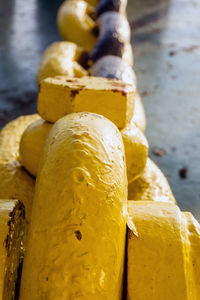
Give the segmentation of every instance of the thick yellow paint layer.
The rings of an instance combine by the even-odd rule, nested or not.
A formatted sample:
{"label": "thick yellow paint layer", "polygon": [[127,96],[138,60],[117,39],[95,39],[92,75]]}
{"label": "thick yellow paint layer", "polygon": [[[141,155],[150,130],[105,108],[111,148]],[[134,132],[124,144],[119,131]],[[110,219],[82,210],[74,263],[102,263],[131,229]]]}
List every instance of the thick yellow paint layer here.
{"label": "thick yellow paint layer", "polygon": [[36,176],[38,171],[39,164],[43,149],[45,140],[50,130],[53,125],[52,123],[49,123],[40,118],[40,119],[37,120],[32,122],[23,133],[20,143],[20,160],[21,164],[28,172],[34,176]]}
{"label": "thick yellow paint layer", "polygon": [[0,200],[0,300],[12,300],[16,299],[15,294],[17,291],[17,286],[16,284],[18,273],[19,264],[22,262],[23,252],[23,245],[24,223],[24,208],[22,204],[17,201],[5,200]]}
{"label": "thick yellow paint layer", "polygon": [[91,18],[91,14],[94,14],[95,9],[86,2],[82,0],[68,0],[63,2],[58,11],[57,20],[57,24],[60,34],[64,40],[70,41],[75,43],[83,48],[87,51],[91,51],[94,46],[96,42],[96,37],[93,31],[96,25],[95,21]]}
{"label": "thick yellow paint layer", "polygon": [[42,299],[54,300],[58,299],[113,300],[121,300],[123,270],[127,212],[127,181],[123,142],[120,133],[113,123],[101,116],[91,113],[78,113],[69,115],[55,123],[47,137],[36,183],[36,189],[32,212],[31,224],[27,249],[25,254],[21,290],[21,299],[25,300]]}
{"label": "thick yellow paint layer", "polygon": [[[200,270],[198,267],[199,262],[200,244],[200,227],[196,220],[189,215],[189,223],[187,214],[181,212],[177,206],[170,203],[158,203],[147,201],[136,202],[130,200],[128,206],[129,216],[136,226],[137,232],[137,237],[129,228],[128,237],[128,289],[127,287],[128,300],[179,300],[200,300],[199,285],[199,276]],[[196,275],[196,281],[193,280]]]}
{"label": "thick yellow paint layer", "polygon": [[166,178],[162,172],[153,161],[149,158],[148,158],[146,166],[141,176],[137,179],[129,184],[128,189],[128,200],[145,201],[152,201],[167,202],[176,203],[176,201]]}
{"label": "thick yellow paint layer", "polygon": [[[53,124],[47,122],[42,119],[39,119],[30,124],[25,131],[22,137],[20,144],[20,161],[23,167],[30,173],[34,176],[37,176],[39,164],[44,146],[45,140]],[[122,137],[124,143],[127,167],[127,171],[128,181],[130,182],[134,180],[141,175],[145,167],[147,161],[148,153],[148,144],[146,139],[142,132],[137,128],[133,121],[125,129],[121,130]]]}
{"label": "thick yellow paint layer", "polygon": [[127,172],[128,180],[129,184],[133,181],[137,179],[143,172],[147,162],[148,154],[148,143],[145,136],[144,135],[140,130],[134,123],[135,122],[131,122],[126,128],[121,131],[125,149],[126,160],[127,166]]}
{"label": "thick yellow paint layer", "polygon": [[113,80],[104,78],[92,77],[73,78],[62,76],[57,76],[53,78],[48,78],[42,81],[40,86],[40,90],[38,98],[38,111],[42,118],[50,122],[54,122],[69,113],[86,111],[100,114],[111,120],[120,129],[125,127],[131,120],[134,112],[135,94],[135,86],[126,84],[117,80]]}
{"label": "thick yellow paint layer", "polygon": [[182,212],[185,216],[187,224],[187,233],[188,239],[190,243],[189,257],[192,270],[193,274],[194,275],[189,278],[190,282],[190,285],[193,285],[194,293],[191,293],[193,296],[192,300],[199,300],[200,298],[200,225],[195,219],[190,212]]}
{"label": "thick yellow paint layer", "polygon": [[26,208],[26,215],[28,219],[30,211],[34,190],[35,181],[21,166],[18,160],[19,154],[19,146],[22,135],[24,131],[33,121],[38,119],[40,117],[36,114],[32,115],[20,117],[13,121],[9,123],[4,127],[0,133],[0,199],[17,199],[21,200],[24,204]]}
{"label": "thick yellow paint layer", "polygon": [[5,271],[6,265],[7,253],[5,245],[5,241],[8,233],[9,227],[8,228],[9,215],[12,210],[13,210],[14,206],[15,205],[13,201],[5,201],[0,200],[0,299],[3,300],[3,291],[4,287]]}
{"label": "thick yellow paint layer", "polygon": [[46,78],[51,77],[58,75],[64,75],[73,77],[74,76],[81,77],[88,74],[87,72],[78,62],[80,58],[83,53],[83,50],[75,44],[70,42],[60,41],[62,42],[55,42],[48,47],[45,51],[40,61],[37,76],[37,80],[39,84],[41,80]]}

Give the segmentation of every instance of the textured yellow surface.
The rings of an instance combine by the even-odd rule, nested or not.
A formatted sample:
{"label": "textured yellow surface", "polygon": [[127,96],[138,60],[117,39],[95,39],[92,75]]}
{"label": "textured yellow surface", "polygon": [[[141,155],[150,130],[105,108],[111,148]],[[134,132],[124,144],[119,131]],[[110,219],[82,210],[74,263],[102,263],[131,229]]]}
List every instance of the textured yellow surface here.
{"label": "textured yellow surface", "polygon": [[[21,201],[16,201],[12,203],[15,204],[13,210],[10,211],[9,215],[8,226],[8,230],[6,238],[4,245],[6,248],[7,255],[6,259],[5,274],[4,279],[3,300],[14,300],[18,299],[17,295],[19,294],[19,285],[21,274],[20,270],[22,266],[23,261],[24,249],[24,244],[25,222],[25,213],[24,206]],[[6,200],[2,200],[2,205],[0,202],[0,207],[5,205],[5,201],[9,204],[10,200]]]}
{"label": "textured yellow surface", "polygon": [[144,170],[144,171],[140,177],[128,185],[128,199],[131,200],[136,200],[142,201],[140,200],[145,200],[164,202],[169,202],[176,203],[176,201],[166,178],[162,172],[153,161],[149,158],[148,158],[146,166]]}
{"label": "textured yellow surface", "polygon": [[80,113],[69,115],[58,121],[52,128],[47,138],[44,149],[36,184],[36,189],[32,212],[31,224],[27,249],[25,256],[22,278],[21,293],[21,300],[46,299],[50,300],[63,299],[111,300],[121,299],[125,241],[127,210],[127,185],[126,168],[124,156],[124,148],[120,133],[113,123],[101,116],[91,113]]}
{"label": "textured yellow surface", "polygon": [[60,34],[64,40],[73,42],[82,47],[87,51],[91,51],[94,46],[96,42],[96,37],[93,31],[95,25],[95,21],[91,18],[91,14],[94,13],[94,8],[86,2],[82,0],[68,0],[63,2],[58,11],[57,19],[57,23]]}
{"label": "textured yellow surface", "polygon": [[40,91],[38,97],[38,111],[42,118],[53,123],[67,114],[74,112],[88,111],[100,114],[111,120],[120,129],[125,127],[131,120],[134,112],[135,96],[135,85],[128,85],[120,81],[104,78],[92,77],[72,78],[64,76],[57,76],[53,78],[48,78],[42,81],[40,87]]}
{"label": "textured yellow surface", "polygon": [[3,300],[3,291],[4,287],[5,271],[6,265],[7,253],[5,245],[5,241],[9,230],[8,223],[9,219],[10,219],[9,215],[13,209],[15,204],[15,202],[13,201],[4,200],[0,200],[0,299]]}
{"label": "textured yellow surface", "polygon": [[[42,152],[44,146],[45,140],[53,124],[45,121],[43,119],[39,119],[30,124],[25,131],[22,137],[20,144],[20,161],[23,167],[30,173],[34,176],[36,176],[38,171],[39,164]],[[127,167],[127,171],[128,181],[130,182],[134,180],[141,175],[145,167],[147,159],[148,153],[148,144],[146,139],[144,135],[136,126],[132,121],[125,129],[121,130],[121,132],[124,144]]]}
{"label": "textured yellow surface", "polygon": [[28,172],[34,176],[38,175],[37,174],[38,169],[41,156],[44,145],[45,140],[53,124],[47,122],[40,118],[40,119],[37,120],[32,122],[23,133],[20,143],[20,160],[21,164]]}
{"label": "textured yellow surface", "polygon": [[200,298],[200,247],[200,227],[199,223],[195,219],[192,214],[188,212],[184,212],[185,217],[187,222],[187,232],[190,244],[190,249],[189,253],[190,259],[190,263],[192,267],[193,272],[193,276],[191,276],[190,280],[190,284],[194,286],[195,291],[193,294],[193,298],[190,299],[195,300],[199,300]]}
{"label": "textured yellow surface", "polygon": [[129,201],[128,208],[130,218],[134,221],[138,233],[137,237],[129,228],[128,237],[128,286],[127,290],[128,296],[128,300],[170,300],[200,300],[200,286],[199,281],[200,271],[199,267],[200,259],[198,254],[200,253],[200,226],[194,218],[190,214],[181,212],[177,206],[170,203],[140,202]]}
{"label": "textured yellow surface", "polygon": [[0,300],[15,300],[15,292],[17,292],[17,288],[16,281],[17,281],[18,269],[23,253],[22,247],[23,247],[24,220],[24,208],[23,204],[15,200],[0,200]]}
{"label": "textured yellow surface", "polygon": [[148,154],[148,143],[145,136],[144,135],[140,130],[134,123],[135,122],[131,122],[126,128],[121,131],[125,149],[126,160],[127,166],[127,172],[128,180],[129,184],[133,181],[137,179],[143,172],[147,162]]}
{"label": "textured yellow surface", "polygon": [[146,120],[145,113],[142,101],[139,94],[137,93],[136,92],[135,103],[135,110],[132,121],[134,122],[139,129],[143,132],[145,132],[146,126]]}
{"label": "textured yellow surface", "polygon": [[24,204],[26,208],[26,215],[29,216],[31,204],[33,196],[35,180],[22,168],[18,160],[19,152],[19,146],[22,134],[29,124],[40,117],[36,114],[33,115],[23,116],[9,123],[1,130],[0,135],[0,199],[17,199],[21,200]]}
{"label": "textured yellow surface", "polygon": [[41,59],[39,66],[37,76],[37,80],[39,84],[41,80],[46,78],[58,75],[62,75],[82,77],[82,76],[87,75],[87,72],[78,62],[83,51],[80,47],[73,43],[63,41],[61,42],[55,42],[48,47],[45,51]]}

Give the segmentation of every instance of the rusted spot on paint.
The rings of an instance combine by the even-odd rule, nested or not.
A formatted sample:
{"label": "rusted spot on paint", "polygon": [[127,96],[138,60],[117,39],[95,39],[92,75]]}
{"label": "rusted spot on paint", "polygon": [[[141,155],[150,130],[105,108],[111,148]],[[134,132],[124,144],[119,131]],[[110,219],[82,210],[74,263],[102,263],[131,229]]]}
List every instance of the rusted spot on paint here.
{"label": "rusted spot on paint", "polygon": [[126,95],[126,91],[121,91],[122,96],[125,96]]}
{"label": "rusted spot on paint", "polygon": [[70,91],[70,95],[73,99],[78,93],[79,95],[79,90],[77,89],[76,90],[72,90]]}
{"label": "rusted spot on paint", "polygon": [[76,238],[80,241],[82,239],[82,235],[80,231],[75,231]]}
{"label": "rusted spot on paint", "polygon": [[118,82],[113,81],[115,82],[111,82],[111,86],[117,87],[120,88],[124,88],[124,90],[127,86],[127,84],[120,82],[116,81]]}

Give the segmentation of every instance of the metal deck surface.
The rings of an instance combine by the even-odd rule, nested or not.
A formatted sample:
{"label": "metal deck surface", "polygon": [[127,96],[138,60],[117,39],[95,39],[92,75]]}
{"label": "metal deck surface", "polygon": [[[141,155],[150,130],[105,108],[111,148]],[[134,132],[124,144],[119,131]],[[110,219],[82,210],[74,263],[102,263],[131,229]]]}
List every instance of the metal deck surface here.
{"label": "metal deck surface", "polygon": [[[192,211],[200,221],[200,83],[200,0],[173,0],[169,1],[147,0],[129,0],[128,9],[128,15],[132,30],[132,43],[134,47],[135,59],[135,69],[137,76],[139,90],[143,98],[147,117],[147,136],[150,146],[150,156],[160,167],[168,179],[177,200],[182,209]],[[62,0],[0,0],[0,126],[19,115],[36,111],[37,88],[35,78],[38,63],[45,48],[52,42],[60,39],[56,27],[56,12]]]}

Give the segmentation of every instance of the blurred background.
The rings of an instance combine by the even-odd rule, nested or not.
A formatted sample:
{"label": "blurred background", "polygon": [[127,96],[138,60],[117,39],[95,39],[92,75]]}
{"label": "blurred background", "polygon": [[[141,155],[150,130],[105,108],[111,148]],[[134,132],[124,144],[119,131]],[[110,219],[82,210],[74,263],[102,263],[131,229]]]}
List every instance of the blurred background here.
{"label": "blurred background", "polygon": [[[181,209],[191,211],[200,222],[200,89],[200,0],[129,0],[128,7],[128,16],[132,31],[132,44],[134,48],[135,62],[135,68],[140,93],[144,103],[147,119],[147,128],[146,133],[150,146],[150,156],[158,165],[167,177]],[[63,0],[0,0],[0,127],[12,119],[20,115],[36,112],[37,87],[35,78],[38,64],[44,50],[52,41],[60,40],[56,27],[56,12]]]}

